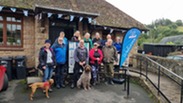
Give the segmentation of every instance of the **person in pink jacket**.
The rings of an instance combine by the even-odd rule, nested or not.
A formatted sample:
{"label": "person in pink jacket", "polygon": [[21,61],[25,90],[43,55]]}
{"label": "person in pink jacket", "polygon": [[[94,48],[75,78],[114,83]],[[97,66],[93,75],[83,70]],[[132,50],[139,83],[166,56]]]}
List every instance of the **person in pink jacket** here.
{"label": "person in pink jacket", "polygon": [[99,66],[102,62],[103,56],[103,54],[101,50],[99,49],[98,48],[99,44],[98,43],[94,43],[94,47],[89,51],[90,64],[92,68],[92,81],[93,85],[96,85],[97,77]]}

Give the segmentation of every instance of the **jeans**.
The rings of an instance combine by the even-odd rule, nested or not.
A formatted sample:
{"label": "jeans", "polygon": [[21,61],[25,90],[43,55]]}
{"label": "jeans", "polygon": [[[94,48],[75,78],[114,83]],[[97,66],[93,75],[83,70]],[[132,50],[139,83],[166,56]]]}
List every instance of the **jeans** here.
{"label": "jeans", "polygon": [[53,71],[53,67],[46,66],[46,69],[42,72],[44,72],[43,78],[43,82],[45,82],[50,79],[51,79]]}
{"label": "jeans", "polygon": [[55,79],[56,85],[60,85],[64,84],[64,71],[65,67],[64,69],[65,65],[63,64],[58,64],[55,71]]}
{"label": "jeans", "polygon": [[98,66],[91,65],[93,66],[91,66],[92,68],[92,78],[95,82],[97,80],[98,70]]}

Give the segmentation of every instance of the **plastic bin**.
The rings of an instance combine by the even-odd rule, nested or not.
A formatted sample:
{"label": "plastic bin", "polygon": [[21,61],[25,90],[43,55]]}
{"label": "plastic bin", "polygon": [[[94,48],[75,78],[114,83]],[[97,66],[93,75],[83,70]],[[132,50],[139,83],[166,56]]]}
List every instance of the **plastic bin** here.
{"label": "plastic bin", "polygon": [[12,80],[12,62],[13,58],[11,57],[1,57],[0,60],[0,64],[6,68],[6,71],[8,78],[9,81]]}
{"label": "plastic bin", "polygon": [[24,56],[17,56],[14,58],[15,62],[16,73],[17,79],[25,79],[26,77],[26,73],[27,75],[26,70],[26,57]]}

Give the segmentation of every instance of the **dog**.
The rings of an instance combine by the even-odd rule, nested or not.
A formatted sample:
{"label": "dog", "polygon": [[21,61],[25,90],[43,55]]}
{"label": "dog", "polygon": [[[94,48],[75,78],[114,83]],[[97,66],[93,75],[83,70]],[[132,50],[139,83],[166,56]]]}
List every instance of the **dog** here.
{"label": "dog", "polygon": [[29,86],[31,89],[30,100],[33,100],[33,96],[36,91],[37,88],[40,88],[44,90],[46,94],[46,97],[49,98],[48,91],[50,87],[54,82],[54,81],[55,80],[51,79],[46,82],[37,82],[30,85]]}
{"label": "dog", "polygon": [[91,73],[91,66],[87,65],[84,67],[84,70],[79,79],[77,82],[77,86],[79,89],[82,85],[84,89],[85,90],[90,90],[91,88],[90,87]]}

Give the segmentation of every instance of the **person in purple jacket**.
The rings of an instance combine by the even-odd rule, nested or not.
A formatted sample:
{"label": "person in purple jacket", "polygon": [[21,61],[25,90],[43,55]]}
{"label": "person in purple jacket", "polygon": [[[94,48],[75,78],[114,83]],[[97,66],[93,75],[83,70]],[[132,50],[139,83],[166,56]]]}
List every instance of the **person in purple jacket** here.
{"label": "person in purple jacket", "polygon": [[84,67],[88,62],[89,56],[87,48],[84,46],[84,40],[80,40],[77,48],[75,49],[74,54],[74,61],[75,59],[74,70],[73,77],[71,82],[72,82],[71,86],[72,90],[76,85],[78,78],[79,80],[80,74],[80,69],[84,70],[83,69],[83,65]]}

